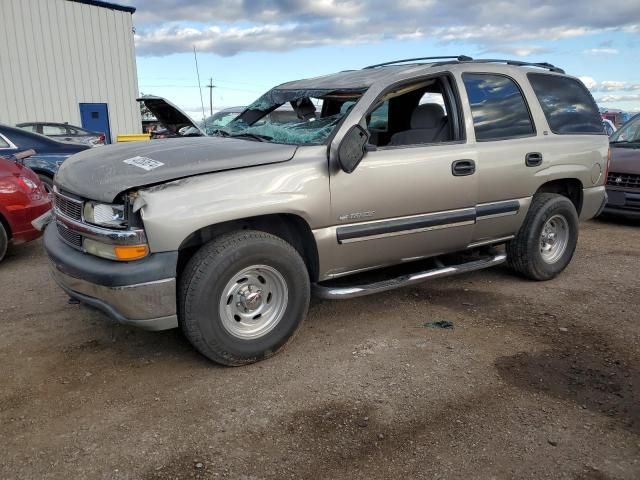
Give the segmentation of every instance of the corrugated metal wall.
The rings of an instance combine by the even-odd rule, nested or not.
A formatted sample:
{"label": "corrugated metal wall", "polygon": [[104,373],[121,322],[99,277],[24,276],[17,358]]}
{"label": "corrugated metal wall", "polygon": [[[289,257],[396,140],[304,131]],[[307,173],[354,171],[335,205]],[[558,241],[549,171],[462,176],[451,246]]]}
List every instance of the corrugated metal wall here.
{"label": "corrugated metal wall", "polygon": [[141,129],[140,109],[136,99],[138,88],[131,13],[62,0],[1,0],[0,5],[0,122],[11,125],[27,121],[66,122],[81,125],[79,103],[107,103],[112,137],[125,133],[139,133]]}

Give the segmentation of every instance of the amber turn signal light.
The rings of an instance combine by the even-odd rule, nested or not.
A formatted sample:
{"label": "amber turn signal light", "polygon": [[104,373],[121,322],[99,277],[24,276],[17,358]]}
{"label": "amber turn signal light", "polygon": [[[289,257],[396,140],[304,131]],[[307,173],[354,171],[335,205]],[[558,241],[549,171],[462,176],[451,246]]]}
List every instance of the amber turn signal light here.
{"label": "amber turn signal light", "polygon": [[148,245],[133,245],[131,246],[114,246],[114,252],[117,259],[123,261],[128,261],[135,260],[143,258],[147,256],[149,252]]}

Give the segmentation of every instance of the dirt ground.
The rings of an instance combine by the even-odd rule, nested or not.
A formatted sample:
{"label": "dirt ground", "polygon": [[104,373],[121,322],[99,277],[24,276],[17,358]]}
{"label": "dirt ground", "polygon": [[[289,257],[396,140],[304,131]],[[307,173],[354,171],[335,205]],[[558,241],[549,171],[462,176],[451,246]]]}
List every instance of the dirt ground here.
{"label": "dirt ground", "polygon": [[[40,242],[15,248],[0,266],[0,478],[119,479],[218,478],[241,479],[513,479],[640,479],[640,222],[594,221],[583,225],[576,258],[559,278],[542,284],[516,278],[504,267],[340,303],[315,300],[298,336],[283,353],[267,361],[243,368],[219,368],[196,353],[178,331],[151,333],[112,325],[101,313],[70,303],[50,278]],[[425,323],[440,320],[453,321],[454,329],[424,328]]]}

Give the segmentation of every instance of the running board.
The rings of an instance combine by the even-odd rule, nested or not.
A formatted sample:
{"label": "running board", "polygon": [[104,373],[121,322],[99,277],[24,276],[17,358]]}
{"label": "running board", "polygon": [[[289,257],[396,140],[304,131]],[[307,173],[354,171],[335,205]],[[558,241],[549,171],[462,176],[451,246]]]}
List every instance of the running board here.
{"label": "running board", "polygon": [[407,286],[418,284],[428,280],[466,273],[487,268],[501,264],[506,261],[506,254],[500,253],[478,260],[452,266],[444,266],[420,272],[410,274],[402,275],[398,277],[367,284],[339,287],[335,287],[318,284],[313,284],[312,291],[315,296],[324,299],[348,299],[387,291]]}

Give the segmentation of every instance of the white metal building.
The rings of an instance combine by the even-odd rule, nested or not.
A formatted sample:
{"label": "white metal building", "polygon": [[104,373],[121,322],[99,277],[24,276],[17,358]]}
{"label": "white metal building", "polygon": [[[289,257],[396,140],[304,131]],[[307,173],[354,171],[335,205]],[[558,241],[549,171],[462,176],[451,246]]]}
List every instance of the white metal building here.
{"label": "white metal building", "polygon": [[134,8],[96,0],[1,0],[0,6],[0,123],[12,125],[22,122],[66,122],[96,131],[104,131],[114,142],[118,134],[141,133],[141,120],[139,106],[136,100],[138,89],[132,16]]}

